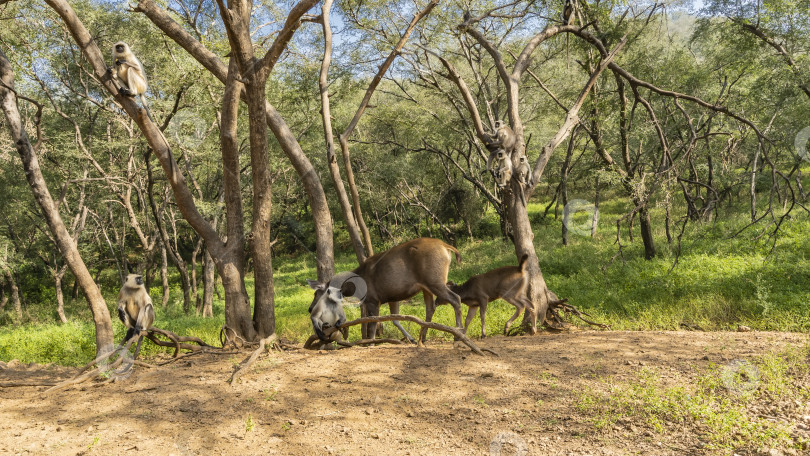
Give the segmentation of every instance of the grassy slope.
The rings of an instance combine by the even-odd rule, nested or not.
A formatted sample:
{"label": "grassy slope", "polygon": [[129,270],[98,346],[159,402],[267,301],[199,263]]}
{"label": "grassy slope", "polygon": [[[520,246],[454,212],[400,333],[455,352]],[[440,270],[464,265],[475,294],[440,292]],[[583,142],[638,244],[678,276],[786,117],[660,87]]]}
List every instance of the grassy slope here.
{"label": "grassy slope", "polygon": [[[783,225],[783,232],[771,254],[771,239],[766,236],[756,240],[757,231],[747,231],[734,238],[730,236],[746,223],[745,218],[734,214],[723,216],[724,222],[689,226],[684,236],[683,253],[676,267],[670,273],[675,257],[666,242],[662,210],[656,209],[653,215],[659,258],[645,262],[639,232],[631,244],[626,229],[622,234],[624,260],[616,255],[615,220],[629,209],[627,200],[615,199],[602,204],[599,229],[595,238],[572,235],[572,245],[563,247],[560,238],[560,221],[540,218],[545,205],[532,203],[529,209],[536,235],[535,244],[547,283],[558,295],[617,329],[677,329],[683,321],[707,329],[729,329],[741,324],[764,330],[801,331],[810,329],[810,241],[804,234],[810,227],[810,221],[803,213]],[[66,310],[72,321],[64,326],[55,322],[55,303],[32,305],[29,311],[36,321],[22,326],[0,326],[0,360],[19,359],[24,362],[53,362],[76,365],[85,363],[94,353],[94,336],[89,311],[83,300],[69,303]],[[311,333],[307,308],[313,296],[304,279],[315,277],[315,260],[310,255],[290,258],[282,257],[274,259],[278,332],[284,338],[301,341]],[[460,245],[464,264],[451,266],[450,279],[460,283],[471,275],[516,262],[510,244],[497,239],[467,242]],[[214,309],[215,318],[205,320],[183,315],[179,309],[182,296],[174,291],[169,309],[158,309],[157,325],[183,335],[194,335],[218,346],[219,329],[224,322],[223,301],[215,300]],[[498,333],[514,309],[507,303],[500,301],[488,307],[487,322],[490,335]],[[425,316],[421,295],[402,307],[402,313]],[[452,308],[442,305],[433,320],[453,325]],[[338,271],[354,268],[353,255],[341,254],[337,259]],[[112,310],[117,289],[104,290]],[[346,307],[348,319],[359,317],[359,308]],[[123,326],[115,319],[116,341],[124,335]],[[473,335],[480,334],[480,323],[476,318],[469,332]],[[157,350],[153,345],[145,344],[146,355]],[[396,329],[387,324],[386,331],[394,336]],[[160,296],[160,289],[153,288],[152,297]],[[417,333],[417,327],[406,325],[411,333]],[[248,292],[252,294],[252,283],[249,279]]]}

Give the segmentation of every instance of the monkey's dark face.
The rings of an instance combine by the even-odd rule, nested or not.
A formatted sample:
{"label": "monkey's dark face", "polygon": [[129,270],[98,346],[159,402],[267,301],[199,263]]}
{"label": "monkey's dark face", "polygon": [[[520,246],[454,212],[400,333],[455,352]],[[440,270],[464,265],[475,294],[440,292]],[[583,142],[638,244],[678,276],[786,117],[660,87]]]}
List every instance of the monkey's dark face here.
{"label": "monkey's dark face", "polygon": [[113,47],[113,55],[118,56],[126,54],[130,52],[129,47],[125,42],[121,41],[116,43],[115,43]]}
{"label": "monkey's dark face", "polygon": [[505,152],[501,151],[499,151],[497,156],[499,160],[500,159],[504,159],[506,156]]}
{"label": "monkey's dark face", "polygon": [[129,274],[126,278],[124,282],[124,287],[134,288],[138,288],[143,287],[144,284],[142,276],[139,274]]}

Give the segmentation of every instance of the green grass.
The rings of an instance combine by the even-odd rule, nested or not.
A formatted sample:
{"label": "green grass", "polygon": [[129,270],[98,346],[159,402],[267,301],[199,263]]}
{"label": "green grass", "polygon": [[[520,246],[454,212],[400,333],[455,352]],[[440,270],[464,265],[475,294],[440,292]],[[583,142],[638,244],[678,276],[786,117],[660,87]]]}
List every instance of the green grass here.
{"label": "green grass", "polygon": [[620,423],[630,422],[661,434],[666,434],[668,429],[680,429],[685,425],[699,430],[697,437],[704,443],[707,449],[774,448],[803,447],[808,442],[791,439],[792,421],[788,416],[780,422],[757,417],[756,406],[769,408],[784,401],[806,401],[810,396],[810,392],[805,381],[810,368],[807,362],[810,346],[799,347],[791,347],[779,353],[769,353],[752,360],[750,370],[756,377],[743,379],[750,388],[739,388],[735,382],[740,380],[729,373],[728,366],[714,366],[699,374],[695,382],[679,382],[677,386],[666,386],[660,381],[661,376],[655,369],[643,368],[629,381],[617,381],[612,378],[602,378],[598,385],[581,393],[576,403],[578,409],[590,418],[595,431],[600,431]]}
{"label": "green grass", "polygon": [[[546,281],[552,290],[614,329],[639,330],[675,330],[683,321],[707,330],[732,329],[741,324],[759,330],[810,331],[810,237],[810,219],[800,212],[784,223],[774,250],[771,239],[754,229],[732,237],[749,220],[738,212],[721,213],[720,222],[689,224],[683,238],[682,254],[675,268],[675,248],[666,243],[662,208],[653,209],[652,218],[659,255],[651,261],[645,261],[638,228],[631,243],[625,224],[622,231],[623,259],[617,256],[615,221],[631,207],[627,199],[615,198],[601,204],[599,230],[594,238],[572,235],[570,246],[561,245],[561,220],[541,217],[546,204],[531,203],[528,210],[535,232],[535,245]],[[43,302],[29,305],[30,320],[21,325],[13,325],[10,307],[0,318],[0,359],[78,365],[89,361],[94,353],[94,336],[91,316],[84,300],[70,301],[65,306],[70,322],[64,326],[57,323],[54,300],[45,298]],[[274,257],[277,331],[282,338],[300,342],[312,333],[307,311],[313,295],[305,281],[316,276],[314,255]],[[449,279],[458,282],[493,268],[516,263],[512,245],[498,238],[461,242],[462,264],[451,266]],[[192,335],[218,346],[220,329],[224,322],[224,302],[215,298],[213,319],[204,319],[185,315],[181,310],[182,294],[173,289],[168,309],[157,309],[156,325],[182,335]],[[515,309],[502,300],[488,306],[487,318],[488,334],[498,334]],[[421,294],[403,304],[400,312],[424,317],[425,311]],[[357,265],[352,254],[347,251],[337,254],[336,270],[351,270]],[[454,325],[452,307],[445,305],[438,309],[433,321]],[[112,314],[118,287],[101,285]],[[359,318],[358,306],[346,306],[347,318]],[[116,340],[123,338],[124,327],[114,318]],[[476,317],[469,331],[472,336],[480,335],[480,322]],[[145,356],[166,350],[145,343]],[[417,324],[402,323],[411,334],[419,333]],[[397,337],[399,331],[387,323],[386,334]],[[154,300],[159,301],[159,283],[151,291]],[[247,278],[247,291],[252,297],[253,281]],[[443,333],[430,332],[428,337],[449,337]],[[359,329],[353,327],[351,338],[359,337]],[[498,225],[490,213],[486,223]],[[375,246],[379,251],[389,246]]]}

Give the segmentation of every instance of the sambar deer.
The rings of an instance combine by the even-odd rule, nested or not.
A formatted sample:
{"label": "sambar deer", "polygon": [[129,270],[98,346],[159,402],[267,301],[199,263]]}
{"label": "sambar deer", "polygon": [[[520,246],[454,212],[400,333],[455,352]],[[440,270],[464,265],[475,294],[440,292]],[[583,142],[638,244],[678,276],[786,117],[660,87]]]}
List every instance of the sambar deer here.
{"label": "sambar deer", "polygon": [[[504,329],[506,335],[512,323],[527,306],[531,308],[532,304],[527,295],[528,282],[525,269],[528,255],[523,255],[518,266],[507,266],[495,269],[469,278],[465,283],[458,285],[452,282],[447,283],[448,288],[460,297],[461,301],[469,306],[468,312],[465,321],[464,330],[465,332],[478,311],[480,313],[482,337],[486,337],[485,320],[486,308],[488,303],[500,298],[515,306],[516,311],[506,323]],[[442,304],[445,302],[439,299],[438,304]]]}
{"label": "sambar deer", "polygon": [[[362,301],[363,316],[378,316],[380,304],[388,303],[392,314],[399,313],[399,302],[412,297],[421,291],[426,305],[426,320],[431,322],[436,306],[434,295],[444,302],[448,302],[454,307],[457,327],[462,329],[461,299],[446,286],[449,268],[454,255],[459,264],[461,260],[458,250],[440,240],[429,238],[419,238],[398,245],[368,258],[351,273],[363,280],[355,282],[353,292],[343,292],[347,296],[354,296]],[[324,297],[327,288],[326,284],[310,281],[310,285],[316,290],[313,305]],[[376,323],[370,323],[363,330],[362,338],[369,339],[376,336]],[[394,321],[395,325],[409,341],[416,342],[398,321]],[[343,284],[332,284],[331,286],[341,289]]]}

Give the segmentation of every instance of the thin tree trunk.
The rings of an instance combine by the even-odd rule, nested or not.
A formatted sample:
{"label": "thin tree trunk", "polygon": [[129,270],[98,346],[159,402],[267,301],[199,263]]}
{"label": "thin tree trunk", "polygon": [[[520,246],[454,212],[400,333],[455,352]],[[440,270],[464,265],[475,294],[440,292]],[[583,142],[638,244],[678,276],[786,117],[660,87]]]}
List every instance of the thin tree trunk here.
{"label": "thin tree trunk", "polygon": [[222,279],[226,305],[225,310],[226,326],[248,341],[254,340],[257,334],[250,316],[250,303],[244,283],[244,273],[245,263],[244,248],[243,213],[241,195],[239,148],[237,128],[239,97],[243,89],[235,57],[231,56],[222,104],[220,139],[223,162],[223,181],[226,215],[226,224],[227,240],[225,244],[207,244]]}
{"label": "thin tree trunk", "polygon": [[79,281],[74,277],[72,290],[71,294],[71,298],[74,299],[78,299],[79,297]]}
{"label": "thin tree trunk", "polygon": [[168,265],[167,252],[165,247],[161,241],[160,246],[161,260],[160,277],[161,275],[162,290],[162,299],[161,304],[162,308],[166,308],[169,302],[170,298],[170,286],[168,276]]}
{"label": "thin tree trunk", "polygon": [[96,350],[99,355],[105,353],[108,347],[113,344],[113,333],[111,319],[106,302],[81,257],[72,236],[69,234],[55,205],[42,174],[36,154],[23,127],[17,105],[16,95],[13,91],[14,83],[14,74],[10,64],[5,55],[0,51],[0,77],[3,83],[0,87],[0,97],[2,97],[2,106],[11,134],[20,156],[28,183],[62,255],[74,274],[80,282],[87,298],[94,321],[96,332]]}
{"label": "thin tree trunk", "polygon": [[62,280],[66,269],[64,267],[59,271],[55,271],[54,276],[55,289],[56,293],[57,305],[57,313],[61,322],[63,323],[67,323],[67,320],[64,309],[64,294],[62,288]]}
{"label": "thin tree trunk", "polygon": [[597,177],[595,184],[595,191],[594,212],[592,218],[591,234],[591,238],[594,238],[596,236],[599,219],[600,190],[599,181]]}
{"label": "thin tree trunk", "polygon": [[656,250],[652,233],[652,227],[649,212],[646,205],[639,210],[639,219],[640,229],[645,251],[645,258],[649,260],[656,256]]}
{"label": "thin tree trunk", "polygon": [[563,206],[562,240],[564,246],[569,245],[569,232],[568,227],[571,221],[572,214],[571,209],[567,207],[569,201],[568,200],[567,184],[569,169],[571,165],[571,159],[573,155],[577,130],[576,127],[570,136],[565,158],[562,166],[560,180],[560,202]]}
{"label": "thin tree trunk", "polygon": [[9,269],[4,269],[4,273],[6,281],[9,285],[11,297],[11,301],[18,319],[21,320],[23,316],[21,302],[18,287],[13,275]]}
{"label": "thin tree trunk", "polygon": [[199,238],[192,253],[191,260],[191,295],[195,304],[195,315],[199,316],[200,312],[201,312],[202,298],[198,293],[199,292],[197,272],[197,259],[202,247],[202,238]]}
{"label": "thin tree trunk", "polygon": [[202,317],[213,317],[212,307],[213,305],[213,297],[215,285],[215,265],[206,247],[204,255],[203,284],[204,282],[202,313]]}
{"label": "thin tree trunk", "polygon": [[432,0],[425,7],[414,16],[398,42],[391,51],[372,79],[354,116],[345,130],[339,137],[339,141],[343,155],[348,184],[353,202],[352,208],[357,223],[363,235],[369,256],[374,254],[369,231],[365,223],[361,210],[359,193],[354,178],[351,162],[348,140],[366,109],[374,92],[385,74],[406,43],[417,24],[421,19],[427,16],[438,3],[438,0]]}
{"label": "thin tree trunk", "polygon": [[332,40],[332,33],[329,18],[333,0],[325,0],[322,7],[322,24],[324,35],[324,56],[322,62],[319,79],[319,87],[321,95],[321,108],[322,121],[326,143],[327,161],[332,179],[337,193],[339,203],[341,207],[346,228],[353,246],[359,264],[366,260],[365,248],[353,211],[340,174],[340,170],[336,159],[331,120],[331,113],[328,89],[328,70],[331,62]]}
{"label": "thin tree trunk", "polygon": [[0,283],[0,312],[2,312],[7,304],[9,300],[8,295],[5,291],[5,289],[2,283]]}

